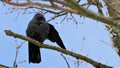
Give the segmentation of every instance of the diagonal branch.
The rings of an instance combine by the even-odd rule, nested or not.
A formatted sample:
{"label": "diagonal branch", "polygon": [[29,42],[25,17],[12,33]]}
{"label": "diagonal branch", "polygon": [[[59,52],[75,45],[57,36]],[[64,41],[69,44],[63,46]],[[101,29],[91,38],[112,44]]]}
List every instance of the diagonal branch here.
{"label": "diagonal branch", "polygon": [[51,1],[57,2],[61,4],[65,5],[65,7],[59,6],[56,5],[56,6],[45,4],[37,2],[34,2],[30,1],[32,2],[18,3],[7,0],[2,1],[4,2],[11,5],[18,6],[24,6],[22,7],[27,6],[31,6],[45,8],[49,8],[55,10],[60,10],[64,12],[77,14],[80,15],[85,16],[92,19],[102,22],[106,24],[111,25],[120,29],[120,23],[115,22],[113,18],[109,17],[106,17],[102,15],[94,13],[94,12],[88,9],[81,6],[74,0],[66,0],[62,1],[58,0],[59,1],[55,0],[53,0]]}
{"label": "diagonal branch", "polygon": [[65,1],[71,8],[72,9],[76,10],[78,13],[79,14],[83,16],[84,16],[94,19],[98,21],[100,21],[106,24],[108,24],[112,26],[116,27],[120,29],[120,23],[118,23],[114,22],[113,18],[108,18],[102,15],[97,14],[93,12],[92,11],[85,8],[81,6],[76,2],[74,1],[76,0],[65,0]]}
{"label": "diagonal branch", "polygon": [[39,42],[35,40],[25,36],[15,33],[10,30],[5,30],[6,35],[16,37],[14,38],[19,38],[30,42],[40,47],[40,48],[44,48],[53,50],[64,53],[64,54],[69,55],[78,59],[84,60],[85,61],[93,65],[94,67],[99,68],[112,68],[112,67],[102,64],[91,59],[81,55],[68,50],[63,49],[55,46],[53,46],[46,44],[42,44]]}
{"label": "diagonal branch", "polygon": [[0,64],[0,68],[11,68],[13,67],[9,67],[2,64]]}
{"label": "diagonal branch", "polygon": [[77,11],[69,8],[64,7],[56,6],[55,7],[52,5],[45,4],[36,2],[30,2],[18,3],[7,0],[2,1],[4,2],[11,5],[18,6],[23,6],[23,7],[27,6],[25,7],[30,6],[38,7],[45,8],[50,8],[56,10],[61,10],[65,12],[72,13],[78,14],[77,13]]}

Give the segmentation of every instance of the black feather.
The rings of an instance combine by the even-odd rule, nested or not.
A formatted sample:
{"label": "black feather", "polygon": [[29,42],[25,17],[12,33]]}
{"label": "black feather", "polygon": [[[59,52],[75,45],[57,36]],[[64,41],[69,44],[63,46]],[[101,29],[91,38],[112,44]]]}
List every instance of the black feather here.
{"label": "black feather", "polygon": [[[53,42],[56,42],[61,48],[66,49],[58,33],[55,29],[54,26],[53,26],[45,21],[45,19],[43,15],[38,13],[36,14],[35,15],[28,25],[27,30],[26,28],[26,32],[27,36],[40,42],[41,43],[43,43],[45,39],[48,39]],[[40,63],[41,61],[41,56],[40,51],[38,46],[33,44],[29,42],[28,46],[29,56],[29,63],[32,63],[30,62],[35,63]]]}
{"label": "black feather", "polygon": [[54,26],[48,23],[46,23],[50,26],[50,30],[48,35],[48,39],[53,42],[56,42],[61,48],[66,49],[58,33],[54,27]]}

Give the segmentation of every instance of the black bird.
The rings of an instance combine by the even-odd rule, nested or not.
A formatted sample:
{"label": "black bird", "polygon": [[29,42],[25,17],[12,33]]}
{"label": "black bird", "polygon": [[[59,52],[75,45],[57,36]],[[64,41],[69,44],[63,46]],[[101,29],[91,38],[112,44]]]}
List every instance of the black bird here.
{"label": "black bird", "polygon": [[[27,36],[40,42],[41,43],[43,43],[45,39],[48,39],[53,42],[56,42],[61,48],[66,49],[58,33],[54,27],[54,26],[46,22],[46,21],[43,15],[39,13],[35,14],[35,15],[28,25],[27,30],[26,28],[26,32]],[[28,45],[29,57],[29,63],[32,63],[30,62],[35,63],[40,63],[41,61],[41,56],[40,51],[38,46],[33,44],[29,42],[28,41]]]}

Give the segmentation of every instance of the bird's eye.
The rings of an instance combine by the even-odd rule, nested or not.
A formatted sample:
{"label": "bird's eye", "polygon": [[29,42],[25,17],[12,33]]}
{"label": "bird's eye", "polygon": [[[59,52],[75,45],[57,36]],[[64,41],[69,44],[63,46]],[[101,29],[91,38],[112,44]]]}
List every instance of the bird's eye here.
{"label": "bird's eye", "polygon": [[38,17],[37,20],[40,21],[44,21],[46,20],[42,17]]}
{"label": "bird's eye", "polygon": [[37,20],[42,21],[43,19],[43,17],[37,17]]}

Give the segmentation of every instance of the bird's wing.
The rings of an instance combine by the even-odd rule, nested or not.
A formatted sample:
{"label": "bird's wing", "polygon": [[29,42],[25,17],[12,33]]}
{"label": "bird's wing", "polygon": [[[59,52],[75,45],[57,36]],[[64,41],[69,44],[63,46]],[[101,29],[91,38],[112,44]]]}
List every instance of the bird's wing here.
{"label": "bird's wing", "polygon": [[48,39],[53,42],[56,42],[61,48],[66,49],[58,33],[54,27],[54,26],[48,23],[49,27],[50,25],[50,30],[48,35]]}

